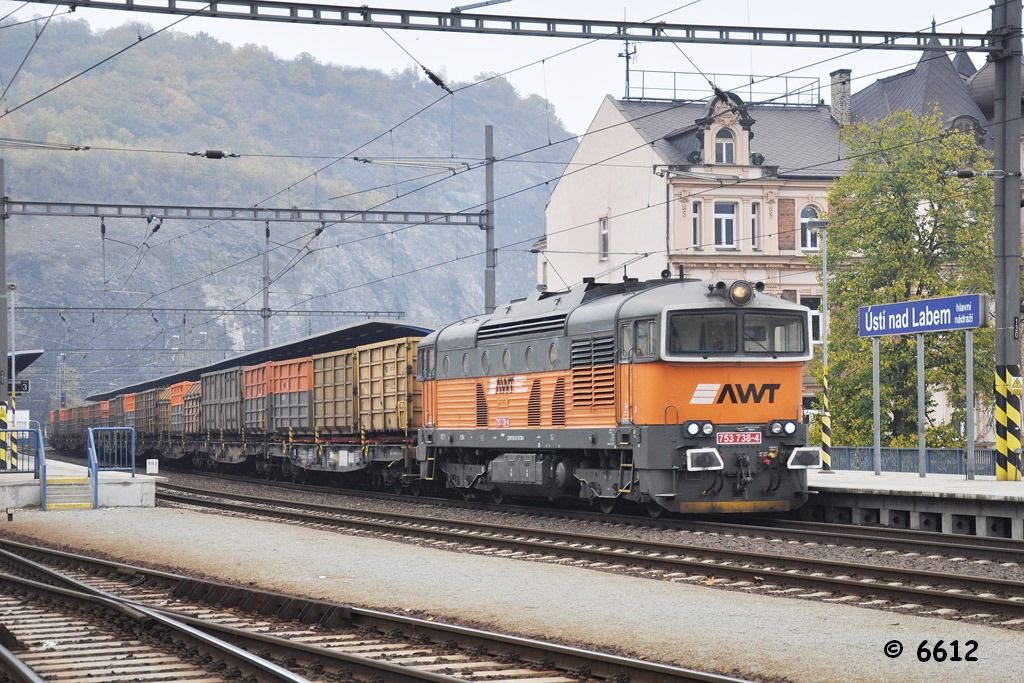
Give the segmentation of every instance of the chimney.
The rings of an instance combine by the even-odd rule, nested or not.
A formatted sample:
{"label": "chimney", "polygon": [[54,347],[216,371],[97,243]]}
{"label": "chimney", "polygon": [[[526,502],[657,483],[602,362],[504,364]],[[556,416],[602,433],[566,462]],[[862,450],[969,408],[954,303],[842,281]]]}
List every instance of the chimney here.
{"label": "chimney", "polygon": [[851,105],[851,69],[839,69],[830,73],[831,81],[831,109],[833,118],[841,125],[849,124]]}

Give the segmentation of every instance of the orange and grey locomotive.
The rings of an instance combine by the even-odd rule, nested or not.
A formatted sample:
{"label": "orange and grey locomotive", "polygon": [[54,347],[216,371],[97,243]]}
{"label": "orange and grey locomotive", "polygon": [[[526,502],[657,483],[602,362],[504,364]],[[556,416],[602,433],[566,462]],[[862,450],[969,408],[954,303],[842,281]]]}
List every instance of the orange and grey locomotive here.
{"label": "orange and grey locomotive", "polygon": [[719,513],[782,511],[798,508],[807,497],[806,469],[820,467],[820,450],[806,445],[806,426],[801,422],[803,371],[812,354],[809,309],[763,293],[762,284],[713,282],[667,279],[601,284],[590,281],[566,291],[540,293],[497,310],[493,315],[474,317],[447,326],[420,340],[418,363],[424,406],[417,450],[419,484],[456,489],[466,495],[584,498],[608,512],[621,500],[646,506],[650,512]]}

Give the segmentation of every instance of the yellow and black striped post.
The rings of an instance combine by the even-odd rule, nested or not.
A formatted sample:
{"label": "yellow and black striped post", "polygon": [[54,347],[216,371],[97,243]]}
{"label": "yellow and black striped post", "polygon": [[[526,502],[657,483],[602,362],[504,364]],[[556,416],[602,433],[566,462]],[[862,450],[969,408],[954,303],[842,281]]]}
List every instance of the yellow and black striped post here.
{"label": "yellow and black striped post", "polygon": [[[18,468],[19,453],[17,431],[9,433],[9,456],[12,468]],[[16,414],[16,395],[13,387],[10,396],[10,429],[17,429]]]}
{"label": "yellow and black striped post", "polygon": [[821,447],[822,471],[831,471],[831,447],[832,443],[831,432],[831,422],[829,398],[829,391],[827,367],[823,371],[822,413],[821,428]]}
{"label": "yellow and black striped post", "polygon": [[1021,481],[1021,396],[1010,390],[1015,378],[1020,376],[1020,366],[1007,365],[1009,366],[997,366],[995,380],[996,416],[996,480],[1001,481]]}
{"label": "yellow and black striped post", "polygon": [[[7,446],[7,433],[0,433],[0,470],[14,469],[14,465],[10,461]],[[7,407],[6,402],[0,402],[0,430],[6,430],[8,425],[7,418]]]}

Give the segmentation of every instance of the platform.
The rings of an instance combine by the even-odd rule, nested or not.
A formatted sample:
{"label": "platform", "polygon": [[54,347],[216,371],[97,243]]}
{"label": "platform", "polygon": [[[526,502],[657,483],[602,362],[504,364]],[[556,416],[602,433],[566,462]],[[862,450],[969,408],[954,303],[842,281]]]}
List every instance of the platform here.
{"label": "platform", "polygon": [[[133,478],[130,472],[101,471],[99,482],[99,507],[155,507],[155,484],[164,478],[139,474]],[[31,472],[0,474],[0,510],[9,508],[41,507],[41,485]],[[47,460],[47,479],[52,482],[56,480],[65,482],[87,480],[88,472],[84,466],[53,460]],[[48,502],[55,503],[57,486],[52,483],[47,487]]]}
{"label": "platform", "polygon": [[809,520],[884,526],[959,534],[1024,539],[1024,482],[997,481],[991,476],[978,476],[972,481],[960,475],[931,474],[923,478],[916,473],[884,472],[877,477],[871,472],[837,470],[831,473],[809,472],[809,484],[812,494],[808,502],[801,510],[801,516]]}

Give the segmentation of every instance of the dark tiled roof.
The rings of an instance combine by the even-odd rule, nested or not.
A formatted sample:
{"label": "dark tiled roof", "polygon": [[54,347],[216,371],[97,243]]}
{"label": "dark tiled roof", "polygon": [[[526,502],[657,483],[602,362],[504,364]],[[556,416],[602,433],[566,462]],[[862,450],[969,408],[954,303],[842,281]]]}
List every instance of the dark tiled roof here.
{"label": "dark tiled roof", "polygon": [[952,62],[955,70],[965,79],[973,75],[977,70],[970,56],[967,52],[957,52]]}
{"label": "dark tiled roof", "polygon": [[[881,119],[893,112],[907,110],[920,114],[930,113],[935,105],[947,120],[962,115],[972,116],[985,126],[987,119],[973,99],[963,77],[946,52],[929,51],[924,53],[914,69],[879,80],[860,91],[852,95],[852,114],[854,119],[870,121]],[[934,37],[929,44],[939,45]]]}
{"label": "dark tiled roof", "polygon": [[[778,166],[780,177],[792,176],[834,178],[846,171],[848,164],[838,159],[842,156],[842,147],[837,137],[838,125],[827,106],[781,106],[748,104],[746,108],[754,123],[751,128],[754,136],[750,143],[750,152],[764,154],[764,166]],[[699,130],[693,123],[705,114],[707,103],[702,101],[667,103],[613,100],[623,115],[669,164],[692,165],[689,155],[701,147],[698,138]]]}

